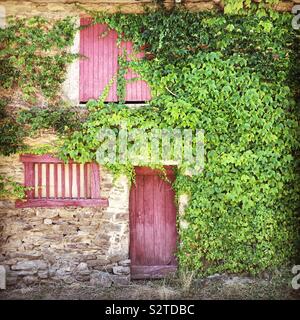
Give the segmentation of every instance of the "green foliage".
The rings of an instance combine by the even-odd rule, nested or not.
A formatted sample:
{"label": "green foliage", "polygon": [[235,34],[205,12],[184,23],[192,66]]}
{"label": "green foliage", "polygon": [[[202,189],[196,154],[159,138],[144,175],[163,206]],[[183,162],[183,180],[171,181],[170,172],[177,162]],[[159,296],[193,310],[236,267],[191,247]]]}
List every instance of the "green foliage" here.
{"label": "green foliage", "polygon": [[[178,192],[185,190],[190,194],[191,200],[184,218],[189,224],[189,229],[181,229],[181,263],[193,269],[207,267],[209,272],[221,272],[225,270],[233,272],[247,271],[252,273],[281,264],[295,251],[295,241],[298,237],[298,219],[296,213],[299,207],[299,177],[296,171],[297,163],[294,152],[299,146],[299,137],[298,120],[296,116],[297,109],[289,88],[279,83],[268,83],[263,80],[249,68],[245,59],[235,54],[226,60],[219,54],[210,53],[205,56],[199,54],[198,65],[191,64],[184,69],[185,85],[177,94],[189,102],[193,99],[195,104],[181,110],[182,118],[173,117],[174,105],[166,109],[170,125],[180,126],[184,117],[194,111],[197,115],[197,125],[206,130],[205,139],[206,159],[204,173],[194,178],[181,177],[176,184]],[[195,88],[201,88],[201,93],[195,94]],[[191,120],[191,116],[186,117]]]}
{"label": "green foliage", "polygon": [[[82,163],[96,160],[96,152],[102,143],[99,139],[99,130],[102,128],[111,128],[117,133],[120,128],[126,129],[130,132],[135,129],[143,129],[147,132],[154,128],[158,128],[161,120],[159,109],[154,107],[132,108],[120,103],[118,104],[111,103],[106,105],[100,98],[99,101],[91,100],[87,103],[88,115],[80,130],[74,132],[66,138],[62,147],[61,148],[60,157],[66,160],[70,157]],[[134,178],[133,167],[131,163],[122,164],[116,163],[112,165],[107,163],[107,167],[117,175],[124,172],[130,179]],[[157,166],[157,164],[152,164],[152,166]],[[129,149],[131,146],[129,143]]]}
{"label": "green foliage", "polygon": [[73,108],[55,105],[52,105],[46,108],[34,107],[27,110],[22,110],[18,115],[17,119],[18,123],[28,127],[27,133],[31,133],[33,134],[37,131],[41,129],[53,129],[59,134],[63,134],[66,132],[70,132],[80,128],[81,126],[81,121],[83,121],[83,117],[84,116],[80,117],[80,110],[76,110]]}
{"label": "green foliage", "polygon": [[254,72],[262,72],[267,81],[279,81],[286,80],[286,75],[294,65],[290,63],[295,55],[294,46],[294,34],[290,27],[291,14],[279,14],[275,12],[255,14],[244,16],[226,16],[221,14],[201,13],[192,13],[185,11],[176,11],[170,12],[159,11],[144,15],[138,15],[126,16],[118,13],[112,16],[97,14],[94,21],[108,23],[112,29],[116,29],[119,34],[123,34],[124,39],[130,39],[134,41],[136,49],[143,48],[147,51],[142,65],[136,66],[142,72],[141,76],[149,81],[153,81],[152,86],[155,91],[156,87],[155,82],[160,80],[161,75],[167,76],[173,73],[174,66],[193,58],[196,52],[221,52],[225,57],[240,52],[248,61],[249,66],[254,68]]}
{"label": "green foliage", "polygon": [[[26,19],[10,19],[6,28],[0,30],[0,87],[5,89],[20,88],[24,98],[30,102],[34,102],[36,97],[42,95],[49,100],[57,100],[60,86],[64,80],[67,64],[74,60],[78,56],[68,52],[68,47],[72,45],[76,29],[74,22],[71,18],[67,18],[58,20],[51,24],[45,19],[38,17],[34,17],[28,20]],[[18,152],[24,148],[23,139],[28,133],[26,124],[31,124],[32,132],[42,127],[43,129],[54,128],[59,134],[65,130],[78,128],[78,122],[73,113],[69,112],[66,108],[57,108],[50,106],[46,110],[34,108],[28,111],[22,111],[18,118],[13,111],[8,112],[6,107],[7,99],[0,99],[0,154],[8,156],[12,153]]]}
{"label": "green foliage", "polygon": [[7,108],[8,100],[6,99],[0,99],[0,155],[4,155],[6,156],[21,150],[24,146],[23,144],[23,140],[25,133],[22,127],[16,121],[13,114],[7,112]]}
{"label": "green foliage", "polygon": [[263,9],[269,6],[269,7],[279,2],[279,0],[265,0],[261,1],[245,0],[224,0],[224,12],[227,14],[243,14],[247,13],[247,10],[252,9],[254,8],[255,10],[259,9]]}
{"label": "green foliage", "polygon": [[[95,22],[106,22],[126,39],[133,39],[136,49],[143,48],[145,52],[145,59],[131,62],[130,66],[150,83],[153,98],[147,108],[131,109],[122,103],[105,105],[102,101],[90,101],[88,105],[89,115],[80,130],[73,133],[65,142],[61,152],[62,157],[70,157],[84,162],[95,159],[95,153],[100,144],[97,134],[101,127],[110,127],[117,132],[125,123],[128,129],[141,128],[149,131],[153,128],[179,128],[204,129],[206,157],[204,172],[196,176],[188,177],[179,173],[175,185],[177,195],[187,192],[190,196],[190,203],[183,217],[188,223],[188,229],[180,228],[179,258],[181,267],[202,273],[225,272],[248,272],[255,273],[282,265],[294,257],[299,235],[299,181],[297,153],[299,149],[298,106],[294,97],[297,92],[299,69],[297,65],[296,36],[290,26],[291,15],[265,11],[243,16],[232,15],[228,16],[208,13],[190,13],[182,11],[159,11],[141,15],[129,15],[115,14],[111,16],[96,14]],[[117,166],[116,171],[125,169]]]}
{"label": "green foliage", "polygon": [[1,175],[0,176],[0,199],[23,199],[25,195],[26,188],[20,184],[16,182],[10,177],[5,177]]}
{"label": "green foliage", "polygon": [[30,146],[26,146],[24,149],[23,153],[27,153],[35,155],[41,155],[50,154],[56,157],[59,151],[60,143],[60,141],[56,141],[51,144],[45,144],[34,146],[35,147]]}
{"label": "green foliage", "polygon": [[22,89],[23,96],[27,100],[33,101],[36,96],[41,93],[48,99],[55,99],[62,83],[64,81],[67,64],[74,60],[78,56],[68,52],[67,48],[73,43],[76,28],[74,23],[71,18],[67,18],[57,21],[52,25],[46,20],[40,17],[34,17],[30,19],[10,19],[7,27],[0,30],[0,86],[7,88],[17,86]]}

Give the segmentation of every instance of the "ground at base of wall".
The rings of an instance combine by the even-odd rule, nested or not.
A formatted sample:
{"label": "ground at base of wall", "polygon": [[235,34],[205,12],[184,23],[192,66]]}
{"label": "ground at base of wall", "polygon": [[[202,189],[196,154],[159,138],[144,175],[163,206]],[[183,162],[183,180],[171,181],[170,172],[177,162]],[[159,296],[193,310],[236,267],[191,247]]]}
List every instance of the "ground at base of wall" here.
{"label": "ground at base of wall", "polygon": [[92,286],[81,283],[77,283],[70,285],[51,284],[18,288],[9,288],[4,291],[0,291],[0,300],[69,300],[104,300],[108,299],[117,300],[137,300],[141,299],[150,300],[158,299],[161,300],[184,299],[207,300],[232,299],[254,300],[270,300],[268,299],[284,300],[288,299],[295,300],[300,300],[300,289],[294,290],[291,286],[292,274],[281,274],[270,278],[256,278],[220,275],[216,275],[200,280],[192,280],[188,277],[184,279],[168,279],[152,281],[135,281],[128,285],[120,286],[114,286],[107,288]]}

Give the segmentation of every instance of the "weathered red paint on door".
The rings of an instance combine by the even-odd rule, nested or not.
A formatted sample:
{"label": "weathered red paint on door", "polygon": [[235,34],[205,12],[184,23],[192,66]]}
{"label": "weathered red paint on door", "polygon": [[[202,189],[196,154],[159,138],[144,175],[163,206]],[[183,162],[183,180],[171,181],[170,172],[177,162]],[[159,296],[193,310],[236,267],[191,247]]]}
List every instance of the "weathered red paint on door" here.
{"label": "weathered red paint on door", "polygon": [[[122,42],[119,49],[117,45],[118,34],[113,30],[109,30],[106,24],[95,24],[82,29],[80,33],[80,54],[84,56],[80,61],[80,81],[79,96],[81,102],[85,102],[91,99],[98,99],[108,84],[115,79],[109,91],[106,102],[115,102],[119,100],[117,93],[117,84],[116,77],[118,70],[118,56],[126,49],[128,57],[132,52],[132,42]],[[149,87],[145,81],[138,80],[136,81],[128,82],[126,86],[126,101],[131,102],[147,101],[151,99]],[[126,80],[139,77],[130,70],[125,76]],[[86,26],[91,23],[91,19],[87,18],[81,18],[81,26]],[[137,56],[142,58],[142,53]]]}
{"label": "weathered red paint on door", "polygon": [[[136,180],[131,189],[130,196],[130,245],[131,275],[132,279],[159,278],[169,273],[176,271],[176,258],[175,258],[177,234],[176,221],[176,210],[174,192],[169,182],[163,180],[159,175],[159,171],[143,167],[136,167]],[[174,176],[172,167],[166,167],[168,179],[173,182]]]}

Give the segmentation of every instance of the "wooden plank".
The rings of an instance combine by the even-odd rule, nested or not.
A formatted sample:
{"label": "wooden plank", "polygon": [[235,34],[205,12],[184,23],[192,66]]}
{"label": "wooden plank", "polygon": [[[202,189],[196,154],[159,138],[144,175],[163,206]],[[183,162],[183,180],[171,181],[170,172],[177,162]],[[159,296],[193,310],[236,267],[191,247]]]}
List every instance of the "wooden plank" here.
{"label": "wooden plank", "polygon": [[136,280],[140,279],[158,279],[166,277],[166,276],[174,273],[178,270],[176,265],[169,265],[167,266],[163,265],[153,266],[149,266],[131,265],[131,278]]}
{"label": "wooden plank", "polygon": [[40,163],[36,164],[38,165],[38,198],[42,198],[42,186],[43,188],[42,183],[42,164]]}
{"label": "wooden plank", "polygon": [[81,198],[80,189],[81,182],[80,175],[80,164],[77,164],[76,167],[76,175],[77,191],[77,197],[78,199]]}
{"label": "wooden plank", "polygon": [[136,244],[137,230],[136,225],[137,221],[136,220],[137,196],[136,194],[137,190],[136,186],[133,182],[131,189],[129,197],[129,216],[130,236],[130,247],[129,249],[131,262],[135,263],[136,259]]}
{"label": "wooden plank", "polygon": [[[87,37],[86,40],[85,45],[87,48],[87,54],[85,62],[88,62],[90,67],[86,68],[87,76],[87,81],[84,83],[87,84],[86,91],[87,89],[87,94],[89,97],[93,97],[97,98],[94,95],[94,83],[93,79],[94,67],[94,59],[93,46],[95,41],[97,41],[94,37],[94,28],[93,26],[86,28],[87,33]],[[100,95],[100,92],[97,94]]]}
{"label": "wooden plank", "polygon": [[69,198],[72,199],[73,197],[73,191],[72,193],[73,185],[73,168],[72,164],[69,163],[68,173],[69,183]]}
{"label": "wooden plank", "polygon": [[58,198],[58,165],[56,162],[54,165],[54,197],[57,198]]}
{"label": "wooden plank", "polygon": [[46,198],[50,198],[50,164],[48,163],[46,163]]}
{"label": "wooden plank", "polygon": [[165,227],[166,223],[164,205],[165,207],[164,194],[164,187],[163,189],[164,184],[162,180],[158,176],[154,176],[154,193],[155,191],[154,199],[154,229],[155,235],[154,233],[155,256],[154,262],[156,265],[160,265],[164,264],[165,250],[165,240],[166,236]]}
{"label": "wooden plank", "polygon": [[62,164],[61,167],[61,186],[62,198],[65,198],[65,164]]}
{"label": "wooden plank", "polygon": [[[79,62],[79,77],[80,81],[79,86],[79,99],[80,101],[84,101],[87,99],[85,95],[86,95],[84,84],[87,80],[86,75],[87,77],[86,65],[81,59]],[[84,60],[87,55],[87,53],[85,44],[85,40],[88,35],[87,33],[88,31],[84,29],[80,31],[80,43],[79,45],[80,49],[79,50],[80,54],[85,58],[83,58]],[[87,25],[90,20],[86,18],[81,18],[80,23],[81,26]]]}
{"label": "wooden plank", "polygon": [[35,176],[34,163],[24,163],[24,184],[27,189],[28,187],[28,190],[26,190],[26,197],[29,199],[33,199],[35,194],[35,189],[34,191],[35,183]]}
{"label": "wooden plank", "polygon": [[145,264],[145,227],[144,218],[145,220],[144,213],[144,177],[140,175],[136,175],[136,186],[137,190],[136,195],[137,200],[136,203],[135,215],[136,225],[136,242],[135,253],[136,257],[135,262],[142,265]]}
{"label": "wooden plank", "polygon": [[[20,160],[21,162],[32,163],[30,162],[39,163],[64,163],[63,161],[56,157],[54,157],[48,154],[44,155],[38,155],[26,154],[22,154],[24,155],[20,155]],[[74,161],[69,161],[72,162]]]}
{"label": "wooden plank", "polygon": [[95,163],[91,163],[90,166],[90,177],[91,195],[91,199],[96,199],[100,198],[100,183],[99,166]]}
{"label": "wooden plank", "polygon": [[17,208],[21,208],[40,207],[50,207],[48,208],[54,207],[52,208],[59,207],[67,207],[71,206],[84,207],[107,207],[109,204],[108,199],[101,198],[103,199],[78,199],[80,200],[72,199],[30,199],[27,201],[17,200],[15,204],[16,209]]}
{"label": "wooden plank", "polygon": [[[166,238],[166,247],[165,256],[166,260],[164,264],[171,265],[177,264],[175,255],[177,243],[176,244],[177,238],[176,216],[175,195],[175,194],[170,184],[166,182],[164,182],[165,187],[166,203],[166,231],[165,231],[168,236]],[[172,182],[172,177],[168,176],[168,177]]]}
{"label": "wooden plank", "polygon": [[84,165],[84,197],[87,198],[89,197],[88,184],[88,165],[86,162]]}
{"label": "wooden plank", "polygon": [[[135,171],[137,175],[161,175],[162,173],[162,171],[158,169],[152,169],[148,167],[135,167]],[[168,176],[174,176],[174,167],[172,166],[164,166],[165,171]]]}
{"label": "wooden plank", "polygon": [[155,258],[154,243],[154,200],[153,194],[154,190],[153,182],[154,176],[152,175],[145,175],[144,178],[144,215],[145,249],[145,255],[144,260],[146,265],[150,265],[154,263]]}

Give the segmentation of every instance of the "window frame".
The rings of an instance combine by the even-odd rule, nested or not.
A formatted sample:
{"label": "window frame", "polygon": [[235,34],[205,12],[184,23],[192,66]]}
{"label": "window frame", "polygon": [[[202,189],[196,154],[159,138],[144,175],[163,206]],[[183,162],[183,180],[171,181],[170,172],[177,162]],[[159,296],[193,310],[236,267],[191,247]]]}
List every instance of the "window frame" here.
{"label": "window frame", "polygon": [[[88,198],[54,197],[35,197],[35,164],[60,164],[64,166],[67,165],[72,164],[80,165],[80,164],[71,160],[67,163],[59,159],[48,154],[46,155],[40,155],[24,154],[19,157],[24,166],[24,187],[27,188],[25,199],[15,201],[15,206],[18,208],[45,207],[49,208],[62,207],[68,207],[72,206],[79,207],[107,207],[109,204],[107,198],[101,198],[100,193],[101,178],[100,175],[100,168],[98,164],[94,162],[86,163],[90,165],[90,197]],[[50,183],[50,179],[46,179],[46,186]],[[75,179],[78,179],[78,172]],[[62,189],[66,187],[63,184]],[[63,192],[65,192],[65,188]]]}

